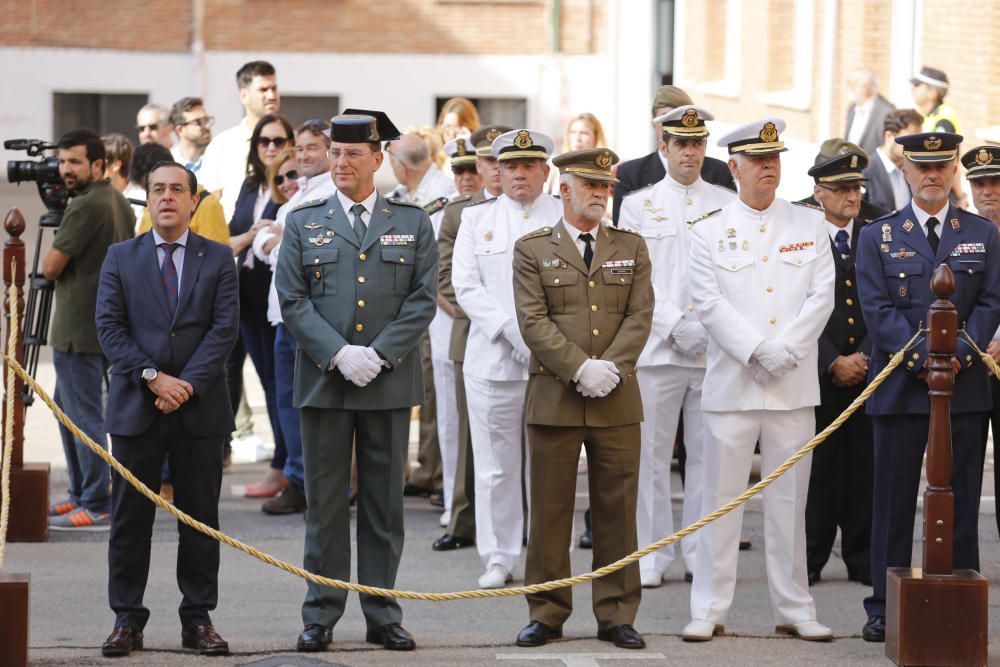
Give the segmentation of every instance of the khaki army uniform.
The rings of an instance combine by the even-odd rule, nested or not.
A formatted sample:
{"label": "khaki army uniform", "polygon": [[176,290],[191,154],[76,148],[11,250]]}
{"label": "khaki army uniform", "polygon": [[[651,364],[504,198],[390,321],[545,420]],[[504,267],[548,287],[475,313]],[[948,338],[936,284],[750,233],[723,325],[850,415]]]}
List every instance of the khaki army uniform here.
{"label": "khaki army uniform", "polygon": [[[603,566],[632,552],[637,546],[635,518],[640,446],[640,424],[644,415],[635,365],[650,333],[653,309],[651,266],[645,242],[635,233],[600,225],[589,270],[564,221],[523,236],[515,245],[514,284],[518,321],[524,340],[532,352],[526,396],[526,418],[531,459],[531,516],[525,580],[528,585],[571,575],[569,555],[579,452],[582,442],[588,456],[595,567]],[[638,563],[593,583],[593,606],[600,630],[633,623],[641,597]],[[588,358],[612,361],[620,372],[620,383],[604,398],[586,398],[578,392],[573,377]],[[572,611],[572,589],[567,588],[528,596],[531,620],[559,629]]]}

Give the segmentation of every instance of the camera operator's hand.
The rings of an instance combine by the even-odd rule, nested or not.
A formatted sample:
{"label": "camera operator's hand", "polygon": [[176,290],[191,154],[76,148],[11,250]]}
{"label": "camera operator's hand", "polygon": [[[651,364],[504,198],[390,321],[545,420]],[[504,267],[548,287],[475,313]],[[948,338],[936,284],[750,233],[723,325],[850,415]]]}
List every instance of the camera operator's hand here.
{"label": "camera operator's hand", "polygon": [[[176,403],[176,410],[194,394],[193,388],[188,382],[172,376],[163,372],[158,372],[156,378],[146,385],[159,399],[163,399],[163,404],[169,406]],[[161,409],[160,405],[156,406]]]}

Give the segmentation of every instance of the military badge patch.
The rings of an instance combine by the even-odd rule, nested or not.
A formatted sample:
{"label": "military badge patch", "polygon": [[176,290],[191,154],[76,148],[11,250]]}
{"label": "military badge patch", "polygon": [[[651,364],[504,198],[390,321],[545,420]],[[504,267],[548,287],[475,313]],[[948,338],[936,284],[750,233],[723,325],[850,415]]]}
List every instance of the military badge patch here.
{"label": "military badge patch", "polygon": [[969,243],[961,243],[957,245],[950,254],[950,256],[959,256],[965,254],[978,254],[986,252],[985,244],[980,242],[971,242]]}
{"label": "military badge patch", "polygon": [[779,253],[793,252],[802,251],[810,248],[815,245],[813,241],[803,241],[779,246]]}
{"label": "military badge patch", "polygon": [[916,253],[913,251],[909,251],[901,247],[898,252],[889,253],[893,259],[908,259],[913,257]]}
{"label": "military badge patch", "polygon": [[[902,226],[903,230],[908,233],[913,229],[914,225],[912,221],[906,220]],[[883,225],[883,232],[887,226],[889,225]]]}
{"label": "military badge patch", "polygon": [[382,246],[405,246],[411,243],[415,242],[415,236],[410,234],[406,235],[384,235],[380,237],[379,241]]}
{"label": "military badge patch", "polygon": [[624,260],[611,260],[607,261],[602,264],[602,268],[610,268],[633,267],[635,266],[635,259],[626,259]]}

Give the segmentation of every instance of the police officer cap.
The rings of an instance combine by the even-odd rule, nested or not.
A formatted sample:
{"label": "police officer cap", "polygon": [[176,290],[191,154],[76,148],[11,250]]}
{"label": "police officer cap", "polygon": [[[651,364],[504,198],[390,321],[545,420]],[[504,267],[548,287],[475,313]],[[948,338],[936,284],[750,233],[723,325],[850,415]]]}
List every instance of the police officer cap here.
{"label": "police officer cap", "polygon": [[653,109],[668,107],[674,108],[687,105],[692,105],[693,101],[685,91],[675,86],[670,85],[660,86],[655,95],[653,103]]}
{"label": "police officer cap", "polygon": [[688,105],[679,106],[666,113],[654,118],[652,122],[661,123],[664,135],[668,135],[682,138],[695,137],[708,137],[709,132],[705,124],[706,120],[714,120],[714,116],[706,110],[700,107],[688,104]]}
{"label": "police officer cap", "polygon": [[949,87],[949,82],[946,73],[941,70],[925,66],[921,68],[920,72],[911,77],[910,82],[913,86],[921,83],[946,91]]}
{"label": "police officer cap", "polygon": [[945,132],[933,132],[929,133],[921,133],[896,137],[895,142],[903,146],[903,155],[912,162],[923,162],[927,163],[940,162],[945,162],[956,159],[958,148],[963,139],[962,135]]}
{"label": "police officer cap", "polygon": [[458,137],[447,142],[444,146],[444,151],[451,161],[452,166],[474,164],[476,160],[476,152],[470,137]]}
{"label": "police officer cap", "polygon": [[482,126],[471,134],[470,139],[472,143],[475,147],[477,156],[491,157],[492,153],[491,146],[493,141],[502,134],[512,131],[514,128],[509,126],[496,124]]}
{"label": "police officer cap", "polygon": [[1000,146],[990,145],[983,145],[971,149],[962,156],[961,160],[967,171],[966,177],[970,180],[981,178],[1000,176]]}
{"label": "police officer cap", "polygon": [[823,142],[815,159],[814,166],[807,171],[808,175],[814,178],[817,183],[855,181],[867,180],[862,173],[869,163],[868,155],[862,148],[841,138],[833,138]]}
{"label": "police officer cap", "polygon": [[521,158],[534,158],[547,160],[554,147],[554,141],[548,136],[535,130],[525,129],[517,129],[502,134],[493,141],[491,148],[493,156],[502,161]]}
{"label": "police officer cap", "polygon": [[[401,133],[384,112],[375,110],[357,109],[352,108],[344,110],[343,114],[334,117],[331,121],[331,140],[343,143],[359,143],[389,141],[398,139]],[[370,120],[361,121],[362,117]],[[345,117],[352,119],[344,121]]]}
{"label": "police officer cap", "polygon": [[730,155],[742,154],[752,156],[772,155],[788,150],[780,139],[779,134],[784,131],[786,125],[783,120],[776,118],[764,118],[739,127],[722,137],[718,142],[718,146],[727,148]]}
{"label": "police officer cap", "polygon": [[612,150],[605,148],[596,148],[566,152],[552,158],[552,164],[559,168],[560,174],[572,174],[590,180],[615,183],[619,181],[611,172],[612,167],[619,162],[619,157]]}

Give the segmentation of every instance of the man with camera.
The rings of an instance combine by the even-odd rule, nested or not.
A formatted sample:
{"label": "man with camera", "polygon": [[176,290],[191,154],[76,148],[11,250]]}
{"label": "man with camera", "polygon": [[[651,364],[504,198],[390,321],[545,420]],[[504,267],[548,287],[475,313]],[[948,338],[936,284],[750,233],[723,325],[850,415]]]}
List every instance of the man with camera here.
{"label": "man with camera", "polygon": [[[103,178],[105,151],[101,138],[91,130],[81,129],[67,132],[58,141],[59,172],[71,197],[52,245],[42,264],[42,274],[55,283],[55,308],[51,323],[50,341],[56,375],[55,401],[68,416],[89,437],[106,448],[103,407],[101,401],[106,362],[98,342],[95,320],[98,280],[101,266],[111,244],[133,237],[134,215],[126,199]],[[107,529],[110,525],[110,477],[107,465],[64,427],[60,426],[69,477],[68,497],[50,506],[49,528],[53,530],[88,530]]]}

